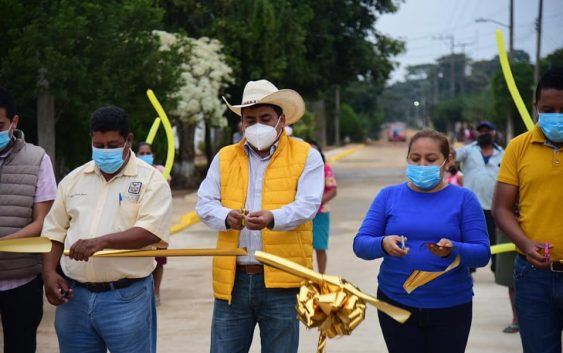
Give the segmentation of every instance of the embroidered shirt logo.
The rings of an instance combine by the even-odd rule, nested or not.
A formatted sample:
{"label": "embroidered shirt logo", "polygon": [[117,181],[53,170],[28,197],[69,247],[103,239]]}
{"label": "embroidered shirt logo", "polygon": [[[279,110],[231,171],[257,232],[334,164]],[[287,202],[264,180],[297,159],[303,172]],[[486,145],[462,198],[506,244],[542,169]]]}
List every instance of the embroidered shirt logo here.
{"label": "embroidered shirt logo", "polygon": [[128,192],[130,194],[139,194],[141,190],[142,186],[142,182],[131,182],[129,187]]}

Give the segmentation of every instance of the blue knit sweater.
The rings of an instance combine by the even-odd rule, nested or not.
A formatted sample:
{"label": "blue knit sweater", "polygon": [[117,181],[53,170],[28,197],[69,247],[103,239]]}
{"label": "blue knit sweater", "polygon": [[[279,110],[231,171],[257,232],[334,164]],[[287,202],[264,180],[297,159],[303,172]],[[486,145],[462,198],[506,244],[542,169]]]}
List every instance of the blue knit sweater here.
{"label": "blue knit sweater", "polygon": [[[362,259],[371,260],[383,257],[378,279],[380,290],[390,298],[404,305],[420,308],[444,308],[471,302],[473,293],[469,268],[483,267],[488,263],[490,256],[490,247],[484,215],[476,196],[470,190],[450,185],[439,191],[430,193],[416,192],[403,183],[382,189],[373,202],[355,238],[353,247],[356,255]],[[453,270],[407,294],[402,285],[414,270],[440,271],[445,269],[459,253],[462,264]],[[382,248],[382,240],[385,235],[402,235],[408,238],[406,245],[410,250],[406,257],[390,257]],[[436,256],[427,249],[427,243],[436,243],[442,238],[446,238],[454,242],[454,249],[448,257],[444,258]]]}

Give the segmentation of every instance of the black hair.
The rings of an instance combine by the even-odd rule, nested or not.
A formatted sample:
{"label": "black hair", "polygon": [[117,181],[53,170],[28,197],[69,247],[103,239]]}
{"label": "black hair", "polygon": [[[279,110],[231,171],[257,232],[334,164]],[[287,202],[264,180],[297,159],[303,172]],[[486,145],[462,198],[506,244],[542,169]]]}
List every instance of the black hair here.
{"label": "black hair", "polygon": [[319,143],[313,140],[309,139],[305,142],[307,142],[311,145],[316,147],[320,154],[322,158],[324,164],[325,163],[326,163],[325,157],[322,151],[322,149]]}
{"label": "black hair", "polygon": [[438,142],[440,151],[444,158],[448,159],[450,152],[450,146],[447,137],[443,134],[437,131],[428,129],[417,132],[414,136],[413,136],[409,143],[407,156],[410,154],[411,148],[414,143],[419,139],[424,138],[428,138],[432,139],[437,142]]}
{"label": "black hair", "polygon": [[550,89],[563,90],[563,67],[559,67],[557,68],[553,68],[549,70],[542,76],[537,85],[535,96],[536,104],[539,100],[540,96],[542,90],[546,89]]}
{"label": "black hair", "polygon": [[91,116],[91,133],[100,132],[117,131],[120,135],[126,139],[130,132],[127,115],[123,109],[115,106],[105,106],[94,111]]}
{"label": "black hair", "polygon": [[140,148],[144,146],[148,146],[151,150],[152,152],[152,145],[149,143],[145,141],[141,141],[143,142],[138,143],[136,150],[138,152]]}
{"label": "black hair", "polygon": [[0,108],[4,108],[6,110],[6,114],[11,123],[16,114],[16,105],[15,100],[11,94],[6,88],[2,87],[0,87]]}
{"label": "black hair", "polygon": [[[264,103],[265,104],[258,104],[247,107],[245,108],[249,108],[268,107],[272,108],[276,113],[278,118],[283,114],[283,112],[282,108],[276,105],[272,104],[268,104]],[[244,108],[242,108],[241,110],[241,114],[242,116],[242,112]]]}

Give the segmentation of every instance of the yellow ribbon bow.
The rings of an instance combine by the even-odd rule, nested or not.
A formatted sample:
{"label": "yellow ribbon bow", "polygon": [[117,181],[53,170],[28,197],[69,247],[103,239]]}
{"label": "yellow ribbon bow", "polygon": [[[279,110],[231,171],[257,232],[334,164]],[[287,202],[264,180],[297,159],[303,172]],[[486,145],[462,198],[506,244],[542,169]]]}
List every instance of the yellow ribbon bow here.
{"label": "yellow ribbon bow", "polygon": [[317,349],[317,353],[324,353],[326,346],[326,338],[332,338],[336,336],[349,335],[365,318],[366,303],[369,303],[399,322],[403,323],[412,315],[409,311],[391,305],[363,292],[349,282],[340,277],[320,274],[308,268],[278,256],[256,250],[255,257],[264,264],[284,271],[306,280],[300,289],[297,299],[297,310],[299,320],[304,323],[307,328],[318,327],[320,335]]}

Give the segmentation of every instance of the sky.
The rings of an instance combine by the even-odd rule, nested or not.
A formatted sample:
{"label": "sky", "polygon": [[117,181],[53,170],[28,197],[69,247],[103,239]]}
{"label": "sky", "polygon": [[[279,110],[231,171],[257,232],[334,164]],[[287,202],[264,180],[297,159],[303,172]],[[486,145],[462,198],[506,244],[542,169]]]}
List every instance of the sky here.
{"label": "sky", "polygon": [[[472,60],[492,59],[497,53],[495,31],[497,27],[503,30],[507,50],[509,45],[508,28],[489,22],[476,24],[475,19],[482,18],[494,20],[509,25],[509,0],[406,0],[399,4],[398,13],[381,15],[376,24],[377,30],[392,37],[403,39],[406,43],[406,52],[394,59],[401,65],[391,75],[390,83],[403,80],[406,66],[434,62],[438,57],[450,54],[450,41],[439,37],[453,35],[455,44],[455,53],[465,52]],[[528,52],[535,63],[536,41],[535,21],[538,14],[539,0],[514,0],[514,47]],[[541,52],[542,57],[563,46],[563,0],[543,0],[543,9]]]}

